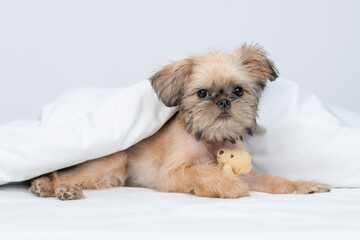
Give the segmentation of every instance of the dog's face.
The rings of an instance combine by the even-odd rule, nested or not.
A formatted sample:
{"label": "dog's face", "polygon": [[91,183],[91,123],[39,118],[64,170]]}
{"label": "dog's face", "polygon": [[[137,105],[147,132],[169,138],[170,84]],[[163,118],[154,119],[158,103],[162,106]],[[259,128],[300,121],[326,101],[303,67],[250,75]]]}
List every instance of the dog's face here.
{"label": "dog's face", "polygon": [[256,113],[259,99],[268,79],[272,81],[278,77],[276,69],[272,61],[268,59],[265,52],[257,45],[244,45],[232,53],[220,52],[211,52],[201,55],[196,55],[184,60],[172,63],[166,66],[150,78],[153,87],[164,104],[168,106],[179,106],[179,117],[182,121],[186,130],[190,133],[198,140],[204,140],[208,142],[217,141],[229,141],[234,142],[242,139],[244,135],[251,134],[251,132],[256,125]]}

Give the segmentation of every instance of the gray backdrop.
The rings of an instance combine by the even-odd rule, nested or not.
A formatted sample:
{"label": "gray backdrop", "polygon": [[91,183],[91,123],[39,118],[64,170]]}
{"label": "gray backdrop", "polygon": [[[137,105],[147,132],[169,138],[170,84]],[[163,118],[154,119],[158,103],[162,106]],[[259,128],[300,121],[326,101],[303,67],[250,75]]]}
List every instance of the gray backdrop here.
{"label": "gray backdrop", "polygon": [[240,1],[179,1],[91,1],[87,0],[75,1],[30,1],[24,0],[0,1],[0,124],[21,118],[36,118],[42,105],[55,98],[68,89],[87,86],[106,87],[117,87],[129,85],[145,79],[170,60],[182,59],[189,54],[203,51],[209,48],[232,49],[246,41],[254,41],[263,45],[275,62],[282,76],[294,81],[316,94],[326,102],[341,107],[360,112],[359,80],[360,72],[360,1],[303,1],[258,0]]}

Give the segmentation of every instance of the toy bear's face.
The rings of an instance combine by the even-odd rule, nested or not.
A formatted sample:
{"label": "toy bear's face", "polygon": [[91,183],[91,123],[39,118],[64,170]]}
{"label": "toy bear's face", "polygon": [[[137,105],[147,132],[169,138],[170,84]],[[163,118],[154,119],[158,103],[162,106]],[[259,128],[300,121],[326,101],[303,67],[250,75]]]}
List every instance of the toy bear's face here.
{"label": "toy bear's face", "polygon": [[249,173],[251,170],[251,157],[248,152],[244,149],[235,148],[233,149],[224,148],[219,150],[217,156],[217,160],[219,164],[223,166],[223,172],[230,175],[243,175]]}
{"label": "toy bear's face", "polygon": [[224,164],[226,163],[233,158],[234,158],[234,156],[233,152],[229,149],[220,149],[218,152],[217,157],[217,161],[220,163]]}

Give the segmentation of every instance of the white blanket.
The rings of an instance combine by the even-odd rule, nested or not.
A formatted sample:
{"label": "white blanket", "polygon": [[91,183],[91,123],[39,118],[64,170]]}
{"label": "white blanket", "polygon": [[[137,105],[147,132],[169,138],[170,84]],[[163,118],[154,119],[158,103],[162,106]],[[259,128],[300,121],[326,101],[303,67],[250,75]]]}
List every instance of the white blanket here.
{"label": "white blanket", "polygon": [[200,198],[192,195],[172,193],[162,193],[149,189],[124,187],[101,190],[85,190],[86,199],[74,201],[60,201],[54,198],[39,198],[29,193],[25,185],[5,185],[0,187],[0,238],[5,240],[74,239],[107,239],[155,239],[159,240],[194,239],[215,240],[230,239],[268,239],[283,240],[325,239],[329,240],[350,239],[360,239],[360,189],[334,189],[329,193],[305,195],[279,195],[251,192],[249,197],[238,199],[222,199]]}
{"label": "white blanket", "polygon": [[72,90],[66,93],[58,99],[44,107],[39,120],[27,121],[19,121],[0,126],[0,184],[17,181],[23,181],[48,172],[56,170],[113,153],[125,149],[156,132],[176,110],[164,106],[158,99],[149,82],[145,81],[127,88],[113,89],[106,89],[92,88]]}
{"label": "white blanket", "polygon": [[[157,98],[148,81],[130,87],[121,89],[83,89],[71,91],[45,107],[38,121],[16,122],[0,126],[0,184],[17,181],[22,181],[55,170],[73,165],[127,148],[157,131],[175,111],[175,109],[166,108]],[[254,137],[248,138],[250,152],[252,156],[254,169],[261,172],[274,174],[294,179],[303,178],[323,181],[337,187],[360,187],[360,118],[358,114],[341,111],[335,112],[313,95],[301,89],[294,83],[280,78],[273,83],[269,83],[261,100],[259,111],[259,128]]]}

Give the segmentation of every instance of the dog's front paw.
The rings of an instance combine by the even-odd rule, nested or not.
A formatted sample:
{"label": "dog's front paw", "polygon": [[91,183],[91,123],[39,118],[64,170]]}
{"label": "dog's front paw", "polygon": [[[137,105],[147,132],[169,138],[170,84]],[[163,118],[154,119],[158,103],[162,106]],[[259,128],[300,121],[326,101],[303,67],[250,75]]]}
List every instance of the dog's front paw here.
{"label": "dog's front paw", "polygon": [[331,186],[330,185],[315,181],[296,181],[295,184],[293,193],[296,194],[309,194],[326,192],[330,192],[331,188]]}
{"label": "dog's front paw", "polygon": [[193,191],[197,196],[204,197],[233,198],[237,198],[244,197],[249,195],[249,188],[247,184],[239,179],[235,177],[227,177],[229,178],[224,178],[223,180],[216,182],[214,181],[199,185],[195,187]]}
{"label": "dog's front paw", "polygon": [[65,185],[61,185],[59,186],[58,186],[55,192],[58,199],[63,200],[74,200],[84,198],[84,197],[83,193],[81,189],[77,187],[73,187]]}
{"label": "dog's front paw", "polygon": [[29,189],[30,191],[39,197],[49,197],[54,196],[53,182],[52,181],[49,177],[45,176],[37,178],[33,180],[32,179],[31,186]]}

